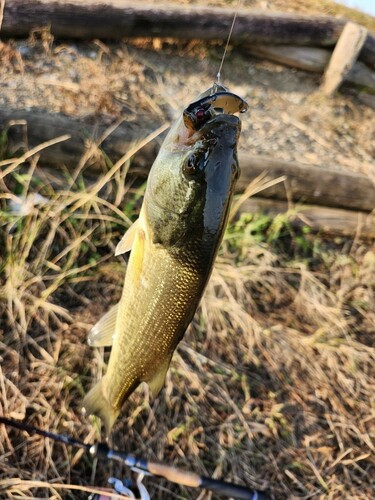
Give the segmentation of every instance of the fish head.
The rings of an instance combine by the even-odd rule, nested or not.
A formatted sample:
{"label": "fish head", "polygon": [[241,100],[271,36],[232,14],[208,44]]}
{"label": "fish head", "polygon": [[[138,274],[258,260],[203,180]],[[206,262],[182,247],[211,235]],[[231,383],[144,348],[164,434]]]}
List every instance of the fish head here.
{"label": "fish head", "polygon": [[148,200],[149,212],[148,218],[154,227],[154,233],[164,244],[181,243],[188,238],[194,228],[195,234],[202,233],[214,236],[219,232],[226,219],[227,212],[235,183],[239,175],[239,169],[237,157],[237,145],[241,127],[240,119],[233,114],[247,108],[246,103],[239,96],[220,90],[213,93],[207,91],[185,109],[183,114],[173,126],[165,140],[150,172],[146,194]]}

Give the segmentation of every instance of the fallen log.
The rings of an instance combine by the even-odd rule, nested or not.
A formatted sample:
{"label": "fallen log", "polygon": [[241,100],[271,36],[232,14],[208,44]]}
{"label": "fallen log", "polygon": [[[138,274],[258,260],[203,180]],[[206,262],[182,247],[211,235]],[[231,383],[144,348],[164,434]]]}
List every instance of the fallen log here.
{"label": "fallen log", "polygon": [[279,214],[286,214],[288,222],[295,227],[309,226],[315,231],[331,234],[347,236],[355,236],[359,238],[367,238],[371,239],[375,238],[375,215],[361,211],[357,211],[310,205],[298,205],[291,208],[288,203],[289,202],[264,199],[256,197],[252,197],[245,201],[240,207],[240,213],[256,213],[260,212],[275,216]]}
{"label": "fallen log", "polygon": [[375,109],[375,95],[363,93],[361,91],[357,96],[357,97],[359,100],[361,102],[374,109]]}
{"label": "fallen log", "polygon": [[[261,45],[254,45],[247,47],[246,52],[259,57],[278,63],[312,72],[323,73],[331,57],[332,52],[328,49],[313,47],[301,47],[286,45],[273,46]],[[371,71],[369,67],[362,62],[356,61],[344,79],[350,83],[375,91],[375,71]]]}
{"label": "fallen log", "polygon": [[[71,169],[75,169],[81,157],[86,154],[86,169],[95,176],[100,172],[106,156],[115,162],[127,152],[134,143],[147,136],[150,131],[157,129],[158,123],[153,125],[150,119],[144,119],[139,122],[121,123],[101,143],[99,147],[95,146],[95,139],[103,135],[108,128],[82,119],[76,119],[60,114],[37,110],[26,111],[20,110],[0,111],[0,130],[7,129],[8,154],[18,149],[35,147],[41,143],[66,133],[71,135],[71,139],[40,151],[40,163],[58,168],[65,165]],[[265,156],[252,155],[240,151],[239,158],[242,173],[237,186],[237,192],[243,192],[252,180],[265,172],[271,179],[286,175],[287,180],[262,192],[262,197],[286,200],[289,196],[293,201],[321,205],[367,211],[373,210],[375,206],[375,187],[367,176],[342,169],[326,168],[292,161],[288,162]],[[146,175],[157,153],[158,143],[154,141],[141,150],[135,157],[137,169],[143,167],[143,174]],[[149,123],[146,131],[141,123]],[[92,154],[87,156],[87,151],[92,148]]]}
{"label": "fallen log", "polygon": [[[9,157],[20,151],[24,152],[28,149],[67,133],[71,135],[70,139],[40,151],[40,163],[58,168],[64,165],[70,169],[74,169],[82,156],[86,155],[85,166],[92,174],[101,171],[107,157],[116,162],[137,142],[159,127],[160,123],[152,122],[150,116],[144,117],[138,114],[137,121],[123,122],[112,127],[103,125],[96,117],[75,118],[59,113],[54,113],[38,108],[28,110],[12,109],[0,110],[0,130],[6,131],[7,140],[6,153]],[[142,148],[142,152],[137,159],[138,165],[148,168],[155,159],[158,149],[158,141],[153,141]],[[147,122],[147,129],[142,125]],[[91,149],[91,156],[86,154]]]}
{"label": "fallen log", "polygon": [[[170,37],[180,39],[215,39],[226,40],[233,20],[233,11],[229,9],[197,6],[148,5],[124,3],[117,0],[88,1],[81,0],[6,0],[2,24],[2,36],[15,37],[27,37],[32,30],[48,26],[54,36],[61,38],[86,39],[100,38],[110,40],[117,40],[129,37]],[[239,10],[231,38],[233,44],[284,44],[321,46],[326,47],[335,45],[347,21],[331,17],[315,17],[293,14],[269,13]],[[368,34],[359,58],[371,66],[375,65],[375,36]]]}
{"label": "fallen log", "polygon": [[332,52],[328,49],[313,47],[302,47],[291,45],[277,45],[279,46],[249,44],[244,47],[247,53],[263,59],[267,59],[274,62],[312,72],[322,73],[329,61]]}
{"label": "fallen log", "polygon": [[238,182],[237,188],[239,192],[243,192],[252,180],[265,172],[273,179],[285,175],[288,179],[283,183],[277,184],[262,192],[262,197],[282,200],[291,199],[296,202],[357,210],[372,211],[375,207],[375,187],[369,178],[364,175],[350,172],[344,169],[330,168],[300,163],[293,161],[285,161],[262,155],[250,155],[240,151],[239,156],[239,162],[241,166],[241,176]]}

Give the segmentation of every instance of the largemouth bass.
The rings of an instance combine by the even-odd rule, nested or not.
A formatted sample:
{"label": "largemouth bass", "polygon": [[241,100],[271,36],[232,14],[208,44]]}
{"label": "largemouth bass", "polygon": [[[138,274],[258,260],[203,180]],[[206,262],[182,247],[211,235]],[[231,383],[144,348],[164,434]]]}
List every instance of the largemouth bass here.
{"label": "largemouth bass", "polygon": [[235,183],[239,175],[237,156],[237,144],[240,132],[240,119],[231,113],[244,112],[248,107],[244,100],[216,84],[187,107],[169,132],[151,169],[139,218],[127,231],[117,247],[116,256],[131,250],[127,269],[122,297],[118,305],[111,309],[93,328],[89,336],[89,343],[94,346],[113,345],[106,374],[86,396],[83,403],[86,413],[98,415],[104,422],[108,434],[111,430],[123,403],[141,382],[147,382],[155,397],[162,388],[172,355],[193,317],[207,283],[224,232]]}

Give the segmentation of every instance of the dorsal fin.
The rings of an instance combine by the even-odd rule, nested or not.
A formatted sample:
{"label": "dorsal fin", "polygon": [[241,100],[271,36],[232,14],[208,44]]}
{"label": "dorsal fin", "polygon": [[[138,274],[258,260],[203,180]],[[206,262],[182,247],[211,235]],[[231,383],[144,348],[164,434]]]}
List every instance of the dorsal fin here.
{"label": "dorsal fin", "polygon": [[88,340],[88,344],[93,347],[108,346],[112,346],[116,323],[117,315],[119,304],[116,304],[96,323],[89,333]]}
{"label": "dorsal fin", "polygon": [[118,244],[115,251],[115,256],[117,256],[127,252],[131,250],[132,248],[139,224],[140,219],[137,219],[127,230]]}

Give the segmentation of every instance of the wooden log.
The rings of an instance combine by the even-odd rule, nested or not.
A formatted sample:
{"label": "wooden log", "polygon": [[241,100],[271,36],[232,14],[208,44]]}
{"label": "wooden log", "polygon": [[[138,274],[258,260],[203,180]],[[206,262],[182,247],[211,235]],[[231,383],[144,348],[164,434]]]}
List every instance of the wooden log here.
{"label": "wooden log", "polygon": [[[370,211],[375,208],[375,187],[367,176],[342,170],[279,160],[266,156],[251,155],[240,151],[239,158],[242,173],[237,186],[237,192],[243,192],[251,181],[265,172],[271,177],[275,178],[286,175],[288,181],[276,185],[262,192],[262,197],[286,200],[289,195],[293,201],[359,210]],[[93,124],[82,119],[75,119],[61,114],[49,113],[43,110],[19,111],[0,111],[0,129],[8,128],[8,153],[21,146],[34,147],[41,143],[66,133],[71,134],[71,139],[41,151],[40,163],[58,168],[63,164],[72,169],[76,167],[82,155],[85,154],[94,137],[100,136],[107,128],[102,126]],[[122,123],[103,142],[99,148],[113,161],[117,161],[138,140],[144,137],[152,130],[156,129],[159,124],[153,124],[149,118],[136,123]],[[158,145],[155,141],[146,146],[136,156],[136,165],[142,167],[145,175],[152,164],[158,149]],[[94,155],[88,161],[89,171],[95,175],[103,162],[103,156]],[[22,124],[9,127],[11,121]],[[148,123],[149,128],[145,130],[143,123]]]}
{"label": "wooden log", "polygon": [[349,72],[346,77],[346,81],[347,81],[360,87],[363,89],[367,89],[375,92],[375,71],[371,71],[368,66],[361,62],[362,61],[357,61],[353,66]]}
{"label": "wooden log", "polygon": [[[26,37],[33,30],[47,25],[54,36],[61,38],[86,39],[100,38],[110,40],[117,40],[129,37],[171,37],[179,39],[215,39],[226,40],[232,23],[234,13],[230,9],[184,5],[145,5],[141,3],[124,3],[118,0],[86,1],[82,0],[6,0],[2,28],[2,36],[15,37]],[[303,16],[295,14],[269,13],[239,10],[231,39],[233,44],[284,44],[326,46],[334,46],[342,31],[346,21],[331,17],[319,17]],[[375,65],[375,37],[369,33],[360,55],[363,61],[371,65]]]}
{"label": "wooden log", "polygon": [[321,90],[324,94],[329,96],[333,94],[342,83],[352,68],[364,43],[367,36],[367,30],[363,27],[349,21],[344,28],[334,49],[330,60],[323,77],[323,81],[321,85]]}
{"label": "wooden log", "polygon": [[289,162],[260,155],[254,156],[240,151],[239,160],[241,168],[241,176],[238,182],[238,191],[243,192],[251,181],[266,171],[270,177],[275,178],[283,175],[287,176],[287,181],[276,185],[262,192],[262,197],[285,200],[289,196],[295,202],[302,202],[308,204],[314,204],[358,210],[370,211],[375,208],[375,187],[367,176],[361,174],[353,173],[343,169],[329,168],[295,162]]}
{"label": "wooden log", "polygon": [[375,109],[375,95],[371,94],[367,94],[367,93],[362,92],[357,95],[357,96],[360,101],[361,102],[374,109]]}
{"label": "wooden log", "polygon": [[[7,129],[7,154],[12,155],[19,151],[24,151],[46,141],[67,133],[71,135],[71,139],[42,150],[40,154],[40,163],[58,168],[64,165],[71,169],[76,167],[80,159],[98,140],[109,128],[91,117],[84,119],[73,118],[63,114],[48,112],[41,109],[35,108],[26,111],[17,109],[0,110],[0,130]],[[90,172],[98,172],[105,163],[105,158],[101,151],[114,162],[121,157],[138,141],[145,137],[152,131],[158,128],[160,124],[153,122],[150,116],[146,117],[139,115],[136,122],[123,122],[110,133],[100,144],[98,148],[93,147],[93,154],[87,158],[86,165]],[[145,146],[142,150],[142,154],[138,156],[138,165],[148,168],[152,164],[159,148],[156,140]]]}
{"label": "wooden log", "polygon": [[310,205],[298,205],[290,209],[288,202],[282,201],[270,200],[254,197],[247,200],[240,206],[240,213],[266,213],[274,216],[280,214],[288,214],[288,221],[294,226],[300,227],[306,225],[317,231],[325,233],[348,236],[354,236],[371,239],[375,238],[375,215],[367,212],[341,209]]}
{"label": "wooden log", "polygon": [[[247,49],[247,52],[253,55],[267,59],[271,61],[311,72],[323,73],[331,57],[331,51],[327,49],[312,47],[302,47],[281,45],[277,46],[259,45],[254,45]],[[370,68],[360,61],[356,61],[349,72],[346,76],[346,81],[364,88],[375,91],[375,71],[371,71]]]}
{"label": "wooden log", "polygon": [[258,57],[264,58],[274,62],[305,70],[307,71],[320,73],[323,72],[325,67],[328,63],[331,55],[331,51],[327,49],[314,47],[302,47],[286,45],[273,46],[269,45],[250,45],[245,48],[247,52]]}

